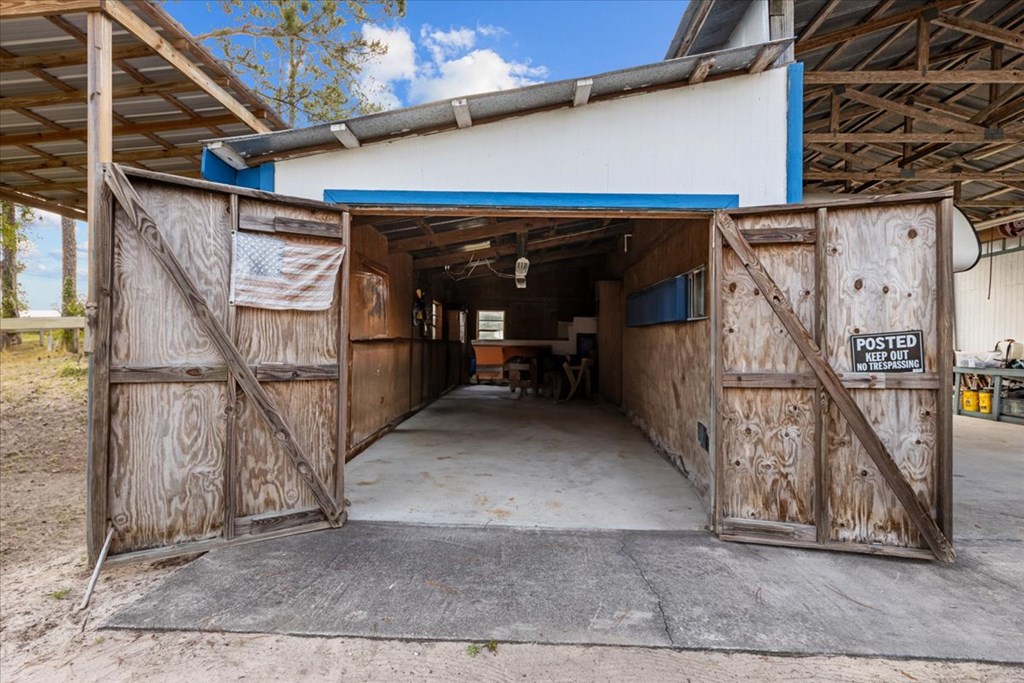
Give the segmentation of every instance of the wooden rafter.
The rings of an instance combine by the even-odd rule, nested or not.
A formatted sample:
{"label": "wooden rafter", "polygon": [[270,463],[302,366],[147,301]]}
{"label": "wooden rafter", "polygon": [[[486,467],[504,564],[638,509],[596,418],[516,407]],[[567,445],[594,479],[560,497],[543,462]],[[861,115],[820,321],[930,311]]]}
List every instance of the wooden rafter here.
{"label": "wooden rafter", "polygon": [[934,24],[964,33],[974,35],[994,43],[1000,43],[1019,50],[1024,50],[1024,34],[1004,29],[990,24],[961,17],[947,13],[943,13],[930,21]]}

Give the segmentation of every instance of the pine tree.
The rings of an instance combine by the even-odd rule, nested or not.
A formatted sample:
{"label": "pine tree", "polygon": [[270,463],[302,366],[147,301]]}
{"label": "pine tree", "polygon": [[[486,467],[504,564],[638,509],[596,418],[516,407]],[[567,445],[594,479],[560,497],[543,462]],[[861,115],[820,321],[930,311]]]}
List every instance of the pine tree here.
{"label": "pine tree", "polygon": [[340,119],[355,113],[373,110],[362,99],[354,83],[368,57],[385,53],[387,47],[379,42],[364,40],[358,28],[360,24],[371,23],[377,19],[404,16],[406,0],[220,0],[221,11],[235,23],[199,37],[214,40],[228,67],[243,77],[260,96],[276,107],[290,126]]}

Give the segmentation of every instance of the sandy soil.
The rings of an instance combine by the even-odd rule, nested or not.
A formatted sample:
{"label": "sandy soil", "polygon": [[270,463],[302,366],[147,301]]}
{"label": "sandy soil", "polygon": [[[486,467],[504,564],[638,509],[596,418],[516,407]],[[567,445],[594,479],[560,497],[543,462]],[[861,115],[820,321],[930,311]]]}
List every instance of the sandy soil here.
{"label": "sandy soil", "polygon": [[971,663],[883,660],[840,657],[770,657],[743,653],[689,652],[636,648],[498,644],[494,654],[482,647],[474,656],[470,643],[418,642],[206,633],[107,632],[99,628],[105,619],[189,560],[182,560],[132,567],[105,569],[89,610],[75,613],[88,579],[84,547],[86,378],[75,358],[45,352],[26,335],[25,343],[0,355],[0,678],[4,681],[104,680],[203,681],[210,680],[479,681],[541,680],[546,681],[710,681],[757,680],[1024,681],[1023,669]]}

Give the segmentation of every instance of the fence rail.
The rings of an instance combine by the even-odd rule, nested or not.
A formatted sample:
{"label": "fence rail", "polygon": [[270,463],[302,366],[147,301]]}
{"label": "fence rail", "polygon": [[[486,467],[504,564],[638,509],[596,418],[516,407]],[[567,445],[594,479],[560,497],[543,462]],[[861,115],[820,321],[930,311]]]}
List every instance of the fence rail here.
{"label": "fence rail", "polygon": [[0,318],[0,332],[25,332],[51,330],[78,329],[85,329],[85,317],[81,316],[71,317],[23,318]]}

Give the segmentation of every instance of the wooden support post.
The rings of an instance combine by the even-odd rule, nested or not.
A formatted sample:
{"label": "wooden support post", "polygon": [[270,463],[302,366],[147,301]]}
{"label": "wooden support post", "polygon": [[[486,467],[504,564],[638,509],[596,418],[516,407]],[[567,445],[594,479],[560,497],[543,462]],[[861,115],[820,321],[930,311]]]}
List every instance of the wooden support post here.
{"label": "wooden support post", "polygon": [[[1003,45],[992,45],[990,56],[990,69],[995,72],[1001,72],[1003,64]],[[1000,85],[996,83],[989,84],[989,104],[997,102],[1000,95]]]}
{"label": "wooden support post", "polygon": [[877,469],[889,486],[919,533],[936,557],[943,562],[952,562],[955,558],[953,547],[931,516],[929,509],[920,501],[869,421],[795,312],[788,298],[768,273],[753,249],[745,240],[730,216],[725,211],[716,211],[715,219],[719,232],[738,257],[749,275],[810,366],[817,378],[848,423]]}
{"label": "wooden support post", "polygon": [[88,204],[88,260],[89,290],[87,310],[88,347],[86,352],[91,352],[89,367],[89,443],[87,461],[87,552],[90,564],[98,560],[107,528],[107,466],[109,443],[110,388],[109,383],[113,230],[112,201],[103,184],[102,165],[112,160],[112,60],[111,56],[112,24],[108,16],[101,12],[90,12],[87,16],[87,111],[88,131],[87,154]]}
{"label": "wooden support post", "polygon": [[937,394],[936,407],[936,505],[939,526],[949,543],[952,543],[953,520],[952,499],[952,457],[953,452],[952,435],[952,406],[950,398],[954,363],[953,340],[953,318],[954,314],[952,248],[952,221],[953,199],[944,199],[937,205],[936,218],[936,244],[937,336],[937,371],[940,384]]}
{"label": "wooden support post", "polygon": [[722,327],[721,318],[721,297],[723,270],[722,250],[723,246],[721,234],[717,227],[717,221],[713,220],[708,222],[711,232],[711,259],[710,278],[711,300],[710,304],[712,383],[710,394],[712,398],[709,443],[711,447],[711,457],[713,473],[712,492],[712,525],[715,533],[721,533],[722,507],[722,499],[724,488],[725,469],[724,464],[726,455],[722,450],[722,429],[720,409],[723,389],[723,374],[721,354]]}
{"label": "wooden support post", "polygon": [[930,25],[924,14],[917,17],[916,52],[916,64],[917,70],[923,74],[927,72],[930,60]]}
{"label": "wooden support post", "polygon": [[[829,402],[827,391],[818,383],[815,388],[815,399],[814,403],[816,439],[815,444],[815,484],[814,493],[816,534],[818,544],[830,543],[831,525],[829,502],[830,476],[828,457]],[[827,309],[828,305],[827,290],[827,235],[828,213],[826,208],[819,208],[816,213],[815,268],[815,342],[827,359],[829,352],[827,334],[828,324]]]}
{"label": "wooden support post", "polygon": [[[795,29],[794,0],[769,0],[769,40],[776,40],[795,37]],[[782,60],[785,64],[794,60],[794,44],[790,43],[785,49],[782,55]]]}
{"label": "wooden support post", "polygon": [[335,497],[344,512],[345,507],[344,488],[344,470],[347,456],[350,446],[350,421],[351,407],[350,384],[352,361],[352,349],[349,330],[350,322],[350,297],[351,261],[353,254],[351,239],[351,218],[349,213],[345,212],[342,217],[342,239],[345,250],[341,268],[340,307],[337,347],[339,376],[338,381],[338,409],[337,456],[335,486]]}
{"label": "wooden support post", "polygon": [[[236,506],[235,502],[237,486],[237,433],[238,411],[237,379],[230,367],[226,367],[226,393],[224,457],[224,538],[231,540],[235,535]],[[239,198],[237,194],[230,194],[229,217],[231,228],[228,269],[230,273],[235,259],[234,247],[235,235],[239,228]],[[228,337],[233,344],[237,344],[237,335],[236,308],[231,298],[231,277],[226,284],[228,305],[226,326]]]}

